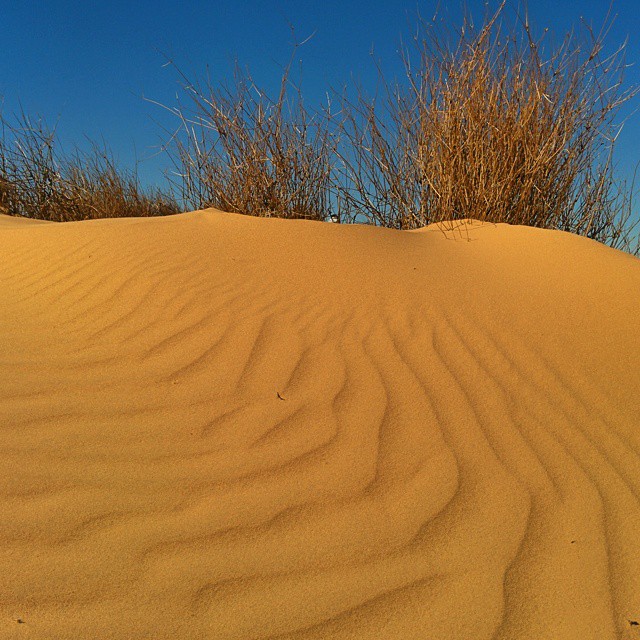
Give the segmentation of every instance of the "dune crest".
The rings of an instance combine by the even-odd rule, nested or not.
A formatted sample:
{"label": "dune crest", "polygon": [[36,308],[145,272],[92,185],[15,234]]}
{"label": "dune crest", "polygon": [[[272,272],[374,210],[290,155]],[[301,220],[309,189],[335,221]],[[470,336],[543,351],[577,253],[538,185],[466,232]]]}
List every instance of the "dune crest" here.
{"label": "dune crest", "polygon": [[640,638],[640,561],[640,260],[580,237],[554,231],[466,222],[454,232],[432,227],[412,232],[240,216],[209,210],[167,217],[42,224],[0,216],[0,568],[0,636],[9,638],[252,639],[594,639]]}

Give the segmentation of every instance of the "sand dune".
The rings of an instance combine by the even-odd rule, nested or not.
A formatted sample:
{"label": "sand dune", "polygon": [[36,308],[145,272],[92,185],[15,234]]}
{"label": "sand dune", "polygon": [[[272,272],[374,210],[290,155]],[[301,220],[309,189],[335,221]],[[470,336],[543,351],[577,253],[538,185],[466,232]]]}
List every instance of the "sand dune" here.
{"label": "sand dune", "polygon": [[640,260],[569,233],[467,222],[453,232],[433,227],[413,232],[239,216],[209,210],[164,218],[101,220],[59,224],[0,219],[0,638],[62,639],[490,639],[602,640],[640,636],[640,562]]}

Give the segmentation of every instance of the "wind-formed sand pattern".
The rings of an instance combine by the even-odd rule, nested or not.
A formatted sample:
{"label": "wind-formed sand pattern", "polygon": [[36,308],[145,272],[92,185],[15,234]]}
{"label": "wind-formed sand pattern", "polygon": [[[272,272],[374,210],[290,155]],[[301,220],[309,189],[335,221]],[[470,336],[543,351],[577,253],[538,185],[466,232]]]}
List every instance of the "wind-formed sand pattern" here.
{"label": "wind-formed sand pattern", "polygon": [[409,232],[301,221],[252,218],[209,210],[164,218],[104,220],[59,224],[0,218],[0,634],[1,638],[283,640],[322,639],[640,639],[640,548],[640,260],[595,242],[562,232],[470,222]]}

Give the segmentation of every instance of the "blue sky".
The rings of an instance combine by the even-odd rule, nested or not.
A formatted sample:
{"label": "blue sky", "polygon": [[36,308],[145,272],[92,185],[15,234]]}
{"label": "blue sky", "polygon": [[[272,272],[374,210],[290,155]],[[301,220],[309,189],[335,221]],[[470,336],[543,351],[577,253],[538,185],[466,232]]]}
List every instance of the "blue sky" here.
{"label": "blue sky", "polygon": [[[58,123],[59,136],[65,145],[83,144],[84,137],[107,142],[122,165],[132,167],[139,160],[138,170],[144,184],[160,184],[169,161],[156,153],[164,131],[177,124],[168,113],[144,100],[143,96],[171,106],[176,104],[176,92],[181,89],[175,71],[165,65],[168,56],[188,73],[202,78],[207,66],[213,81],[227,77],[235,59],[249,68],[259,85],[273,87],[290,56],[292,39],[289,24],[294,26],[298,41],[315,34],[298,52],[303,64],[303,88],[308,104],[318,104],[329,86],[339,86],[355,75],[367,87],[375,84],[375,72],[370,55],[372,48],[392,74],[401,67],[397,52],[401,38],[409,36],[417,8],[424,16],[431,16],[438,3],[395,0],[324,0],[320,2],[277,0],[269,2],[221,0],[206,2],[143,0],[93,2],[74,0],[50,0],[46,2],[0,0],[0,92],[5,116],[23,107],[29,115],[44,117],[49,124]],[[530,21],[538,31],[547,26],[559,36],[583,19],[597,27],[603,22],[610,0],[531,0],[529,10]],[[640,84],[640,11],[635,0],[616,0],[612,11],[618,16],[607,42],[613,47],[628,37],[627,61],[636,64],[628,70],[628,84]],[[640,111],[626,125],[619,139],[617,157],[622,176],[630,176],[640,157]],[[440,0],[440,13],[459,21],[461,2]],[[484,2],[468,0],[467,5],[474,16],[482,17]],[[510,2],[506,17],[513,16],[518,3]],[[640,98],[632,106],[640,107]]]}

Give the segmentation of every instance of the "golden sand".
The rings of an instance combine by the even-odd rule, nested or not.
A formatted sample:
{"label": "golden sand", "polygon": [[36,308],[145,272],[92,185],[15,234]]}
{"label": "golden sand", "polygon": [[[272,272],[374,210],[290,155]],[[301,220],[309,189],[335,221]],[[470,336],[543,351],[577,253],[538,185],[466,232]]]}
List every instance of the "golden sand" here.
{"label": "golden sand", "polygon": [[413,232],[239,216],[208,210],[169,217],[46,224],[0,217],[0,638],[96,640],[118,639],[305,640],[315,639],[606,640],[640,637],[640,557],[640,260],[569,233],[467,222],[453,232],[431,227]]}

